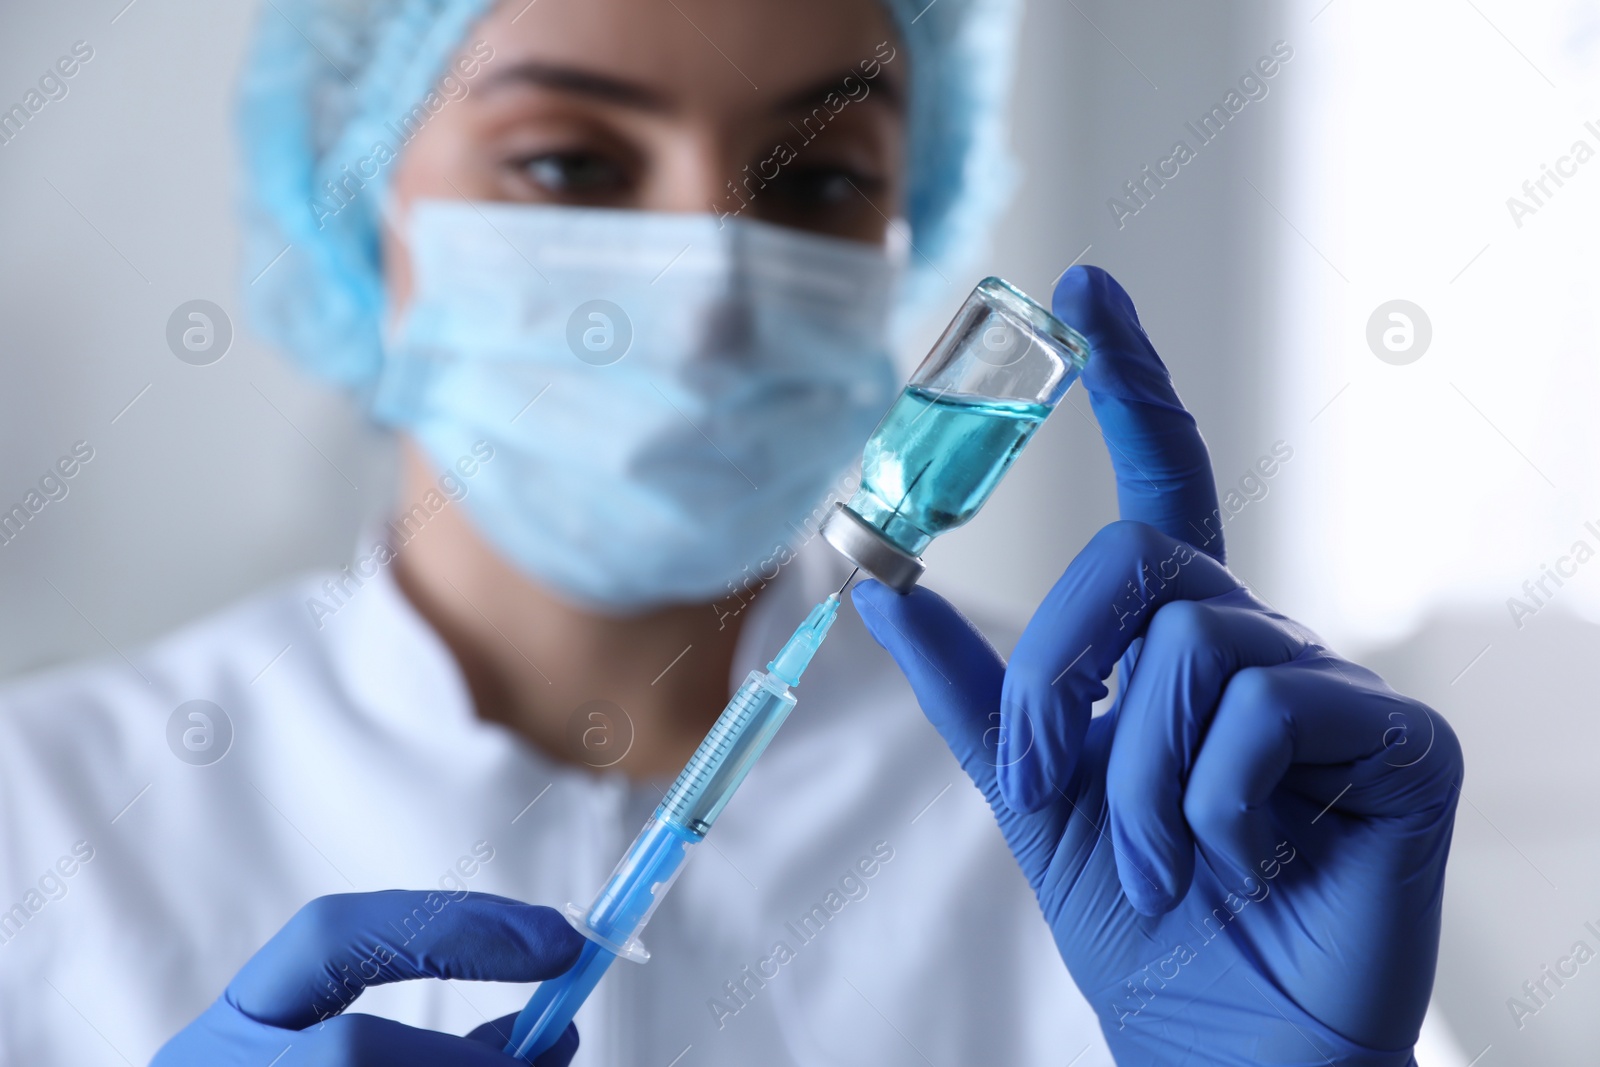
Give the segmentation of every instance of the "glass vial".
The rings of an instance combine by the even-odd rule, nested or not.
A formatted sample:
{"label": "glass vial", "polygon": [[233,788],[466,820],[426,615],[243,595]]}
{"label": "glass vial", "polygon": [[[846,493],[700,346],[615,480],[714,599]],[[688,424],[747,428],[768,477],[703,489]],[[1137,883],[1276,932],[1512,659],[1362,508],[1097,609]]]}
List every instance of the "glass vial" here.
{"label": "glass vial", "polygon": [[1077,378],[1090,355],[1086,339],[1006,281],[990,276],[975,288],[865,445],[861,485],[850,501],[836,505],[822,528],[823,537],[862,570],[902,593],[910,591],[925,569],[919,555],[935,537],[970,520],[984,504],[1029,439]]}

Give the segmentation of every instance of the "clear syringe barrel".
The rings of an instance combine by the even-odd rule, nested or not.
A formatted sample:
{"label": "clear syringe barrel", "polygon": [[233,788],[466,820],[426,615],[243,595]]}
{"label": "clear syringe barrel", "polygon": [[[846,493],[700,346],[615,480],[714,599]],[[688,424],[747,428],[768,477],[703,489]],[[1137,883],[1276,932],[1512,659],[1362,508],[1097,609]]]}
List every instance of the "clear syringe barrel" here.
{"label": "clear syringe barrel", "polygon": [[656,817],[682,828],[699,838],[703,838],[796,704],[796,700],[782,680],[771,673],[757,670],[748,675],[657,808]]}
{"label": "clear syringe barrel", "polygon": [[564,974],[542,983],[516,1020],[504,1052],[528,1063],[554,1045],[616,957],[620,955],[641,963],[649,957],[638,936],[684,867],[690,846],[702,838],[657,816],[649,819],[586,912],[569,904],[568,918],[588,940],[576,964]]}
{"label": "clear syringe barrel", "polygon": [[797,702],[783,681],[758,669],[747,676],[590,906],[583,918],[591,933],[610,943],[619,954],[630,955],[629,944],[648,922],[682,868],[689,846],[702,840]]}
{"label": "clear syringe barrel", "polygon": [[660,818],[658,814],[644,826],[583,917],[590,932],[611,945],[619,954],[630,955],[630,943],[646,924],[680,872],[691,844],[699,843],[700,837],[688,833],[681,827]]}
{"label": "clear syringe barrel", "polygon": [[760,670],[751,672],[725,708],[584,915],[588,931],[609,944],[621,955],[630,955],[629,944],[645,926],[681,869],[690,845],[701,841],[797,702],[783,681]]}
{"label": "clear syringe barrel", "polygon": [[789,688],[797,684],[836,618],[840,602],[837,592],[815,607],[764,671],[754,670],[746,677],[588,909],[568,908],[568,917],[589,942],[570,971],[542,983],[517,1019],[505,1052],[528,1063],[552,1046],[618,955],[642,962],[649,957],[638,937],[683,868],[690,846],[700,842],[797,703]]}
{"label": "clear syringe barrel", "polygon": [[[617,955],[642,962],[649,957],[638,937],[684,867],[690,846],[701,841],[797,702],[786,684],[776,674],[757,670],[748,675],[585,913],[569,906],[568,916],[589,941],[578,961],[565,975],[543,982],[516,1021],[505,1052],[529,1062],[554,1044]],[[773,666],[786,669],[782,656]]]}

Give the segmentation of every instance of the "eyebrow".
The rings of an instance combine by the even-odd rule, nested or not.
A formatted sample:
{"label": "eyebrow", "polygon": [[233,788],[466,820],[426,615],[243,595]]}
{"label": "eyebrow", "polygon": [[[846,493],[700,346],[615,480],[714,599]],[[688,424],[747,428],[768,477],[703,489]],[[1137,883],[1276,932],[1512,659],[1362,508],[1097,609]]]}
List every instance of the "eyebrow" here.
{"label": "eyebrow", "polygon": [[820,105],[829,94],[843,93],[845,81],[853,78],[860,84],[869,86],[869,96],[863,97],[863,101],[878,93],[897,112],[903,111],[904,103],[899,87],[892,79],[886,77],[868,78],[854,68],[848,68],[785,97],[774,106],[773,113],[781,114]]}
{"label": "eyebrow", "polygon": [[484,86],[485,91],[512,85],[529,85],[586,96],[612,103],[647,111],[660,112],[668,110],[671,104],[665,96],[642,85],[607,75],[572,67],[529,61],[496,72]]}
{"label": "eyebrow", "polygon": [[[590,97],[602,101],[651,112],[663,112],[670,109],[672,103],[663,94],[637,83],[579,68],[534,61],[528,61],[496,72],[484,85],[485,91],[516,85],[533,86]],[[854,78],[860,83],[873,85],[871,92],[879,94],[895,111],[903,111],[903,99],[898,85],[889,78],[868,79],[852,68],[818,81],[783,98],[771,110],[776,114],[788,113],[820,105],[830,93],[841,93],[847,79]]]}

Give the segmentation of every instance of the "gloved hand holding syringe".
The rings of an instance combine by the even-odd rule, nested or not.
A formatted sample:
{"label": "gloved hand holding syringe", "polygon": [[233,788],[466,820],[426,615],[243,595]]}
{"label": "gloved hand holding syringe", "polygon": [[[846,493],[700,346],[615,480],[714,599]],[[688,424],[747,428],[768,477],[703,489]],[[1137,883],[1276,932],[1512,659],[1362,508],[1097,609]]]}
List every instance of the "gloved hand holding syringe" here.
{"label": "gloved hand holding syringe", "polygon": [[[1088,342],[1017,290],[992,277],[974,291],[866,445],[861,489],[849,503],[838,505],[823,530],[824,537],[860,569],[904,593],[921,575],[920,551],[934,537],[969,520],[984,503],[1029,438],[1074,382],[1088,357]],[[641,963],[649,957],[638,936],[684,866],[690,846],[699,844],[797,702],[792,692],[839,614],[841,589],[816,606],[768,666],[747,676],[587,911],[569,904],[568,918],[589,941],[570,971],[542,983],[517,1019],[505,1052],[530,1062],[553,1045],[618,955]]]}

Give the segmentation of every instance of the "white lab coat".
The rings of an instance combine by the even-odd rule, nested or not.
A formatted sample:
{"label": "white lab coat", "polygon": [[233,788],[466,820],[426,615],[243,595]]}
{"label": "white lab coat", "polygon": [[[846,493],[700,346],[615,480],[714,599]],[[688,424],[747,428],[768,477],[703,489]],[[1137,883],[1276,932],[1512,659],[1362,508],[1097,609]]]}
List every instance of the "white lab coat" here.
{"label": "white lab coat", "polygon": [[[307,606],[326,576],[311,577],[190,626],[128,662],[118,658],[43,674],[0,690],[0,1062],[11,1065],[143,1063],[217,995],[237,969],[308,899],[333,892],[436,887],[451,873],[467,888],[555,905],[589,901],[661,794],[613,773],[556,765],[503,728],[477,719],[454,659],[384,572],[319,627]],[[579,1017],[582,1065],[836,1064],[841,1065],[1110,1064],[1092,1013],[1070,982],[1032,897],[981,799],[919,711],[901,675],[847,608],[798,692],[801,703],[645,931],[649,964],[616,963]],[[532,987],[415,981],[367,991],[354,1008],[457,1034],[522,1006]],[[734,679],[764,662],[803,613],[843,578],[826,549],[805,551],[756,607],[740,642]],[[222,707],[234,727],[231,748],[212,765],[185,764],[168,747],[168,721],[177,705],[200,698]],[[838,909],[808,941],[798,920],[830,902]],[[742,970],[772,972],[777,941],[794,954],[760,985]],[[839,886],[864,856],[877,859],[872,878]]]}

